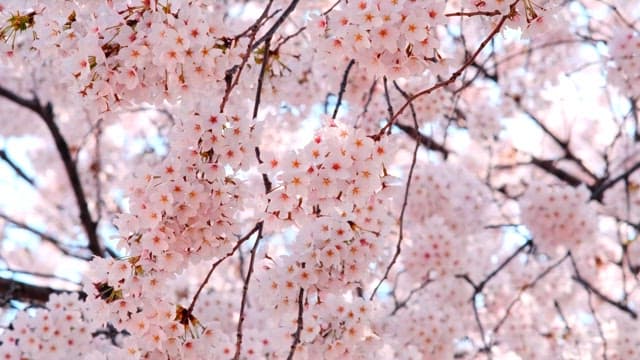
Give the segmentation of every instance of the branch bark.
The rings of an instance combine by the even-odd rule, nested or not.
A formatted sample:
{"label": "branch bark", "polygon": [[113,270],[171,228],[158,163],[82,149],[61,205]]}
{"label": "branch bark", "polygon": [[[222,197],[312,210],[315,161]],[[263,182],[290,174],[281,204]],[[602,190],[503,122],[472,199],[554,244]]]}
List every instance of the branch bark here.
{"label": "branch bark", "polygon": [[[51,294],[70,293],[74,291],[63,290],[51,288],[52,287],[34,285],[10,279],[0,278],[0,294],[2,294],[3,302],[10,300],[16,300],[24,302],[42,304],[47,302]],[[87,297],[86,293],[79,291],[80,298],[83,299]]]}
{"label": "branch bark", "polygon": [[54,141],[63,164],[78,206],[80,220],[88,240],[88,247],[93,254],[100,257],[104,255],[97,233],[97,224],[92,218],[76,165],[71,156],[71,153],[68,145],[55,121],[52,104],[49,102],[44,106],[35,95],[33,99],[26,99],[5,88],[0,85],[0,96],[5,98],[36,113],[43,120],[49,131]]}

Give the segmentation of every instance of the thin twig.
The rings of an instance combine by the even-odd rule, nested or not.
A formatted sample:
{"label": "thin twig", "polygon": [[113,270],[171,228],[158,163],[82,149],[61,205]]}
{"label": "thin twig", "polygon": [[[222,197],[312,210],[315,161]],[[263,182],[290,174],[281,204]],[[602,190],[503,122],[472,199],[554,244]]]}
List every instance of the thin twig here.
{"label": "thin twig", "polygon": [[479,294],[475,294],[471,299],[471,300],[475,321],[479,331],[483,345],[482,351],[486,352],[488,358],[490,359],[492,358],[491,351],[491,345],[487,342],[485,330],[480,318],[477,305],[476,298]]}
{"label": "thin twig", "polygon": [[269,0],[263,11],[255,23],[239,36],[237,37],[248,36],[249,38],[249,42],[246,50],[241,59],[241,63],[226,70],[224,79],[226,83],[225,89],[218,112],[223,113],[232,91],[238,84],[243,70],[250,57],[252,51],[254,51],[257,47],[255,41],[258,32],[263,21],[269,17],[269,10],[274,0]]}
{"label": "thin twig", "polygon": [[68,250],[63,242],[51,235],[38,230],[34,228],[23,222],[13,218],[3,213],[0,213],[0,218],[8,222],[17,227],[30,232],[39,237],[43,240],[50,243],[60,250],[63,254],[80,259],[85,260],[90,260],[90,257],[78,255]]}
{"label": "thin twig", "polygon": [[501,271],[505,267],[519,254],[524,250],[532,245],[532,239],[526,239],[528,240],[519,247],[506,259],[495,269],[489,274],[479,283],[477,284],[477,288],[481,291],[487,283]]}
{"label": "thin twig", "polygon": [[0,153],[0,159],[4,160],[14,171],[18,176],[31,185],[31,186],[36,187],[35,181],[30,177],[10,158],[8,156],[5,150],[1,148]]}
{"label": "thin twig", "polygon": [[248,271],[244,279],[244,283],[243,287],[240,311],[239,316],[239,321],[237,326],[236,339],[236,350],[233,360],[239,360],[240,358],[243,338],[243,325],[245,318],[245,308],[247,303],[249,283],[253,272],[256,252],[260,241],[262,237],[263,222],[260,222],[259,224],[257,237],[251,252]]}
{"label": "thin twig", "polygon": [[407,107],[416,99],[426,94],[429,94],[438,89],[449,85],[455,82],[462,74],[475,60],[480,53],[487,45],[495,35],[499,33],[502,27],[514,10],[515,6],[520,0],[517,0],[510,5],[511,10],[509,14],[503,15],[500,20],[494,28],[484,40],[468,60],[450,76],[447,80],[441,81],[436,84],[413,95],[407,100],[393,116],[387,124],[379,131],[378,136],[380,136],[392,126]]}
{"label": "thin twig", "polygon": [[62,161],[73,192],[75,197],[79,212],[80,220],[88,240],[88,248],[95,256],[103,257],[103,250],[97,232],[97,224],[92,218],[77,168],[71,156],[71,152],[68,145],[55,121],[52,104],[50,102],[43,106],[37,97],[30,100],[24,98],[0,86],[0,96],[4,97],[36,113],[44,122],[50,132]]}
{"label": "thin twig", "polygon": [[484,16],[489,16],[489,17],[501,15],[501,13],[499,10],[495,10],[490,12],[489,11],[485,11],[465,12],[460,11],[458,12],[447,13],[443,16],[450,17],[463,17]]}
{"label": "thin twig", "polygon": [[345,92],[348,80],[349,73],[355,62],[355,60],[351,59],[348,64],[343,75],[341,82],[337,100],[336,105],[333,112],[332,119],[336,119],[338,112],[339,108],[341,105],[344,92]]}
{"label": "thin twig", "polygon": [[266,73],[270,52],[270,44],[271,38],[266,39],[264,47],[264,53],[261,66],[257,85],[252,119],[256,119],[258,114],[259,106],[260,106],[261,94],[263,87],[264,78]]}
{"label": "thin twig", "polygon": [[383,79],[384,96],[386,104],[387,104],[387,110],[389,117],[389,119],[393,118],[394,113],[393,106],[391,101],[387,83],[388,81],[386,76],[384,76]]}
{"label": "thin twig", "polygon": [[497,334],[499,330],[506,321],[510,315],[511,310],[520,299],[526,290],[530,289],[536,286],[536,284],[549,274],[552,270],[556,268],[564,262],[569,257],[569,253],[568,253],[560,259],[548,267],[538,275],[535,279],[521,287],[517,295],[510,303],[506,308],[505,313],[492,329],[492,334]]}
{"label": "thin twig", "polygon": [[[401,247],[403,239],[404,227],[404,217],[407,205],[408,205],[408,200],[411,184],[413,174],[417,160],[417,154],[421,143],[417,138],[416,140],[412,155],[412,159],[408,175],[404,195],[403,202],[399,218],[399,232],[395,252],[390,263],[387,267],[383,276],[374,289],[369,299],[372,300],[375,296],[377,291],[381,285],[387,278],[393,266],[396,262],[401,252]],[[417,115],[413,104],[409,103],[414,124],[414,128],[417,133],[418,130]],[[409,98],[408,94],[398,87],[397,87],[403,96]],[[386,82],[385,80],[385,91],[386,89]],[[390,100],[388,105],[391,106]],[[388,95],[387,91],[384,92]]]}
{"label": "thin twig", "polygon": [[411,289],[409,293],[405,299],[401,301],[396,300],[394,308],[390,315],[391,316],[395,315],[398,311],[404,307],[406,307],[409,301],[410,301],[414,294],[423,289],[429,284],[433,281],[431,279],[427,277],[418,287]]}
{"label": "thin twig", "polygon": [[638,317],[637,313],[626,304],[619,301],[614,300],[604,294],[596,288],[585,279],[581,275],[579,271],[573,254],[569,250],[568,255],[571,261],[574,272],[573,280],[583,286],[588,292],[592,293],[605,302],[611,305],[628,314],[631,318],[635,319]]}
{"label": "thin twig", "polygon": [[259,221],[244,237],[240,238],[233,248],[224,256],[213,263],[209,271],[197,290],[188,308],[188,314],[192,314],[194,308],[198,298],[201,292],[209,280],[216,268],[225,260],[234,254],[242,244],[248,240],[252,235],[261,229],[263,225],[263,221]]}
{"label": "thin twig", "polygon": [[598,318],[592,302],[592,293],[588,291],[588,300],[587,302],[591,313],[594,319],[599,336],[601,339],[603,346],[602,356],[603,360],[607,360],[607,349],[608,347],[606,338],[603,331],[601,322]]}
{"label": "thin twig", "polygon": [[270,29],[260,38],[252,45],[250,46],[252,50],[256,49],[264,42],[268,39],[272,38],[275,33],[278,29],[284,22],[287,17],[294,11],[296,7],[300,0],[293,0],[280,16],[274,23]]}
{"label": "thin twig", "polygon": [[298,300],[298,314],[296,330],[293,335],[293,339],[292,343],[290,347],[290,351],[287,357],[287,360],[292,360],[296,350],[297,345],[300,343],[300,339],[301,333],[303,326],[303,312],[304,308],[303,305],[304,289],[301,287],[299,291]]}

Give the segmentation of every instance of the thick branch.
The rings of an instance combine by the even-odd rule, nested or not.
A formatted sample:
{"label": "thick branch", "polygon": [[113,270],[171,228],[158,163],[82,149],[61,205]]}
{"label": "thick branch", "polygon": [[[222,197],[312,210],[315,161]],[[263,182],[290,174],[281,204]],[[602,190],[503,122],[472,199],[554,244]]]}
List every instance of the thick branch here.
{"label": "thick branch", "polygon": [[102,257],[103,253],[97,233],[97,223],[93,221],[90,213],[85,195],[76,166],[71,156],[71,152],[68,145],[56,123],[53,111],[52,104],[48,103],[43,106],[36,96],[30,100],[23,98],[12,92],[0,86],[0,95],[38,114],[45,123],[53,138],[57,149],[62,161],[73,191],[79,211],[81,223],[88,239],[88,247],[94,255]]}
{"label": "thick branch", "polygon": [[[16,300],[31,303],[43,304],[47,302],[51,294],[69,293],[73,291],[56,289],[49,287],[29,284],[15,280],[0,278],[0,293],[4,299],[4,301],[11,300]],[[81,300],[82,299],[86,298],[87,294],[81,291],[79,292]]]}
{"label": "thick branch", "polygon": [[640,162],[638,162],[621,174],[614,178],[608,181],[603,183],[599,186],[594,189],[592,193],[591,198],[599,201],[602,200],[603,195],[606,190],[612,187],[619,182],[623,180],[628,178],[631,174],[640,168]]}
{"label": "thick branch", "polygon": [[554,176],[560,180],[574,187],[581,185],[583,182],[579,179],[573,175],[559,168],[554,165],[555,161],[553,160],[546,160],[540,159],[536,157],[532,157],[531,164],[532,164],[550,174]]}
{"label": "thick branch", "polygon": [[296,7],[300,0],[293,0],[280,16],[275,22],[269,30],[251,46],[252,50],[256,49],[264,42],[268,39],[272,38],[275,33],[278,29],[284,22],[289,15],[294,11]]}
{"label": "thick branch", "polygon": [[445,159],[449,156],[450,151],[445,147],[434,140],[430,137],[418,131],[416,132],[415,128],[411,126],[396,122],[394,125],[405,133],[413,139],[420,142],[421,145],[430,150],[436,151],[441,153]]}

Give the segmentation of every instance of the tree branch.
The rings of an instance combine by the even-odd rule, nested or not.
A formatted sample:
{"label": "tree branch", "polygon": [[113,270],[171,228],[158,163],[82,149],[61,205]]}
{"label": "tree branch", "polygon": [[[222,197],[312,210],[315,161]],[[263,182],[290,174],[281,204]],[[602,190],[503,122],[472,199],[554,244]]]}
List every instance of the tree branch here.
{"label": "tree branch", "polygon": [[[371,301],[375,296],[377,291],[381,285],[387,278],[393,266],[396,262],[401,252],[401,246],[403,241],[404,229],[404,217],[408,201],[412,178],[417,160],[417,153],[421,143],[416,139],[415,147],[413,148],[412,159],[407,179],[406,184],[402,206],[399,218],[399,232],[395,252],[391,261],[387,267],[383,276],[374,289],[369,299]],[[414,129],[417,134],[418,128],[417,115],[414,107],[412,103],[409,103],[410,108],[414,125]],[[392,105],[388,96],[386,77],[385,79],[385,93],[388,100],[388,105],[391,110]],[[410,98],[408,94],[404,92],[396,83],[396,87],[399,91],[406,99]]]}
{"label": "tree branch", "polygon": [[511,10],[509,14],[503,15],[492,31],[489,34],[481,43],[480,45],[467,61],[450,76],[447,80],[441,81],[436,84],[413,95],[405,102],[389,121],[376,135],[380,136],[392,126],[393,126],[397,119],[412,102],[423,95],[429,94],[438,89],[449,85],[455,82],[462,74],[475,60],[480,53],[489,43],[494,36],[499,33],[504,24],[511,15],[515,8],[515,5],[521,0],[515,0],[510,6]]}
{"label": "tree branch", "polygon": [[297,345],[300,343],[300,339],[301,333],[303,326],[303,312],[304,308],[303,305],[304,289],[301,287],[299,291],[298,300],[298,314],[296,330],[293,336],[293,341],[290,347],[290,351],[287,357],[287,360],[292,360],[296,350]]}
{"label": "tree branch", "polygon": [[355,62],[355,60],[351,59],[348,64],[343,75],[342,81],[341,82],[338,96],[332,117],[332,119],[336,119],[337,114],[340,106],[342,102],[343,95],[346,89],[349,73]]}
{"label": "tree branch", "polygon": [[[50,287],[33,285],[11,279],[0,278],[0,293],[3,299],[3,304],[10,300],[16,300],[24,302],[43,304],[47,302],[51,294],[72,293],[75,291],[55,289]],[[85,299],[88,295],[80,290],[75,292],[79,294],[81,299]]]}
{"label": "tree branch", "polygon": [[52,136],[70,182],[77,204],[80,216],[80,220],[88,240],[88,247],[94,255],[102,257],[103,251],[97,233],[97,223],[93,221],[89,210],[87,201],[77,169],[75,164],[71,157],[71,152],[68,145],[55,121],[52,104],[48,102],[44,107],[36,96],[30,100],[21,97],[5,88],[0,85],[0,96],[7,98],[13,102],[31,110],[39,115],[44,122]]}
{"label": "tree branch", "polygon": [[90,258],[85,256],[78,255],[72,252],[65,248],[65,244],[61,241],[51,235],[45,233],[34,228],[23,222],[13,218],[3,213],[0,213],[0,218],[8,222],[17,227],[30,232],[39,237],[43,240],[48,242],[60,250],[63,254],[80,259],[85,260],[90,260]]}
{"label": "tree branch", "polygon": [[0,159],[4,160],[15,172],[18,176],[31,185],[31,186],[36,187],[35,182],[35,181],[26,174],[14,161],[9,158],[5,150],[1,148],[0,153]]}
{"label": "tree branch", "polygon": [[242,343],[243,339],[243,325],[245,318],[245,308],[247,303],[249,283],[253,272],[254,266],[255,257],[258,245],[262,237],[263,222],[261,222],[257,229],[258,234],[251,252],[250,260],[249,264],[249,268],[245,277],[244,278],[244,283],[243,287],[240,311],[239,318],[236,335],[236,351],[233,359],[236,360],[240,359]]}
{"label": "tree branch", "polygon": [[262,229],[263,223],[264,222],[260,221],[244,236],[240,238],[233,248],[224,256],[213,263],[209,271],[197,290],[187,310],[189,315],[193,314],[192,313],[198,298],[201,292],[209,280],[216,268],[225,260],[229,257],[233,255],[243,243],[247,241],[253,234]]}

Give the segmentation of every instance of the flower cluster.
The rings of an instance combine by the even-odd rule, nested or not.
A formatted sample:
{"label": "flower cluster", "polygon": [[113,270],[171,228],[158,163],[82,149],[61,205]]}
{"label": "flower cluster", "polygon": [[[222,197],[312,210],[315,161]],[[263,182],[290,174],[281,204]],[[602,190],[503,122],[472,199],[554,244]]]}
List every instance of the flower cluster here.
{"label": "flower cluster", "polygon": [[587,205],[590,198],[589,192],[585,187],[574,188],[567,186],[552,186],[538,182],[533,182],[519,201],[521,212],[522,223],[529,228],[537,244],[542,251],[553,251],[564,248],[573,248],[585,243],[589,243],[596,232],[598,224],[593,219],[597,219],[595,211]]}
{"label": "flower cluster", "polygon": [[0,348],[0,358],[10,360],[27,359],[35,359],[46,353],[48,358],[56,360],[97,356],[100,350],[104,352],[116,350],[108,339],[106,339],[93,329],[89,320],[93,315],[78,298],[77,294],[52,294],[44,309],[37,309],[33,315],[26,312],[19,312],[13,321],[11,329],[4,334],[3,342]]}
{"label": "flower cluster", "polygon": [[20,41],[29,41],[27,46],[33,49],[27,60],[57,58],[60,65],[60,80],[70,85],[70,89],[86,101],[94,101],[100,105],[100,110],[110,110],[123,100],[131,101],[155,99],[159,103],[164,99],[171,101],[179,99],[186,101],[194,97],[209,95],[212,89],[223,87],[224,70],[240,62],[240,54],[245,50],[244,43],[228,33],[230,29],[223,24],[223,12],[215,6],[211,6],[199,1],[176,1],[162,5],[156,2],[136,1],[125,3],[104,2],[99,4],[85,4],[81,2],[68,1],[55,6],[37,5],[30,14],[30,20],[18,31],[11,33],[12,39],[1,39],[0,44],[6,52],[13,52],[18,33],[28,30],[34,37],[20,37]]}
{"label": "flower cluster", "polygon": [[[257,126],[253,121],[237,116],[220,114],[203,104],[198,112],[185,113],[172,131],[170,156],[156,166],[142,171],[142,176],[131,187],[130,208],[131,214],[123,214],[116,222],[123,237],[121,244],[131,254],[127,260],[106,260],[96,259],[92,262],[91,285],[85,290],[89,293],[110,294],[87,300],[99,311],[101,321],[116,321],[116,325],[143,339],[134,349],[136,353],[144,354],[165,349],[171,354],[188,358],[190,353],[197,356],[211,349],[224,350],[228,344],[212,334],[216,321],[203,323],[182,307],[176,308],[175,299],[166,294],[167,280],[190,264],[197,264],[203,259],[221,258],[233,248],[242,229],[242,222],[239,216],[248,186],[238,173],[252,164],[257,164],[254,150],[258,140]],[[197,340],[185,340],[185,334],[201,335]]]}
{"label": "flower cluster", "polygon": [[349,2],[341,8],[335,10],[326,18],[322,16],[311,20],[317,32],[323,39],[319,50],[322,55],[332,59],[353,58],[362,66],[374,73],[387,75],[392,78],[396,78],[412,74],[421,74],[426,68],[436,66],[443,59],[438,52],[439,41],[436,32],[436,27],[447,22],[444,13],[445,3],[440,1],[391,1],[361,0]]}
{"label": "flower cluster", "polygon": [[459,343],[473,325],[468,316],[472,309],[469,305],[471,295],[471,288],[462,284],[459,279],[451,277],[430,283],[426,288],[417,293],[410,304],[398,310],[393,317],[388,316],[380,317],[375,328],[379,333],[393,334],[388,342],[392,344],[391,348],[384,349],[380,352],[383,358],[408,359],[432,358],[437,359],[451,359],[461,352]]}
{"label": "flower cluster", "polygon": [[615,35],[609,44],[611,65],[608,69],[608,80],[619,88],[624,93],[630,97],[636,97],[640,96],[640,36],[631,29],[621,29],[614,32]]}
{"label": "flower cluster", "polygon": [[[267,212],[271,214],[266,228],[292,226],[295,233],[295,241],[282,256],[265,262],[257,280],[265,294],[271,295],[261,299],[271,310],[284,311],[296,305],[299,289],[304,289],[311,304],[310,311],[324,303],[327,295],[352,293],[357,286],[362,290],[371,279],[371,269],[369,265],[377,260],[393,220],[388,211],[389,184],[384,164],[390,162],[387,138],[375,141],[360,131],[334,122],[320,131],[313,138],[312,142],[299,151],[281,157],[273,155],[265,157],[262,168],[274,181],[274,190],[268,194]],[[353,324],[354,328],[345,325],[344,319],[336,319],[322,315],[316,321],[322,325],[313,330],[316,337],[309,335],[309,341],[316,339],[330,348],[348,340],[351,344],[364,339],[362,326]]]}
{"label": "flower cluster", "polygon": [[417,167],[413,179],[409,199],[420,199],[420,201],[409,201],[407,212],[417,221],[425,221],[432,216],[440,216],[455,235],[469,235],[481,229],[487,222],[487,217],[490,206],[490,193],[474,174],[459,167],[446,163],[441,164],[430,164]]}

